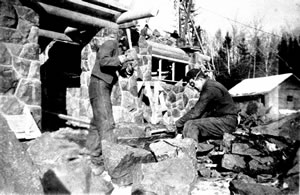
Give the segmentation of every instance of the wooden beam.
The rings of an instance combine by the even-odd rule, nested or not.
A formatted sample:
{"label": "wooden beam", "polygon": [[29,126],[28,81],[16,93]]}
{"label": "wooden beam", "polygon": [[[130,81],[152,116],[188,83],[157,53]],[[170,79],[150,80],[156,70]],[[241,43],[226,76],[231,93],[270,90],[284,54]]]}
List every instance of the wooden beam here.
{"label": "wooden beam", "polygon": [[[39,2],[38,4],[50,15],[52,15],[66,19],[77,25],[95,27],[99,28],[106,27],[115,29],[118,28],[118,24],[102,19],[91,16],[84,14],[72,11],[54,6]],[[74,26],[77,27],[79,26]]]}
{"label": "wooden beam", "polygon": [[150,8],[152,9],[142,9],[136,10],[138,9],[132,10],[130,10],[122,14],[116,19],[116,23],[119,24],[127,22],[134,20],[140,19],[144,18],[153,17],[157,15],[159,10],[155,8]]}

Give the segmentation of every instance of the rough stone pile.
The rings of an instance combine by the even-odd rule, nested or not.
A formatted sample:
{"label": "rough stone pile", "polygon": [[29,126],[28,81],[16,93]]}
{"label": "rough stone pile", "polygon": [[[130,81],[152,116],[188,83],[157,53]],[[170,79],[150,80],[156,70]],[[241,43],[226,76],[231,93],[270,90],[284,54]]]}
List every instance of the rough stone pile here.
{"label": "rough stone pile", "polygon": [[[50,193],[67,194],[71,193],[80,194],[158,194],[227,194],[231,193],[244,194],[297,194],[299,189],[299,137],[278,136],[263,134],[258,135],[238,132],[225,135],[223,140],[210,140],[205,143],[196,144],[192,139],[182,139],[180,135],[175,137],[165,134],[148,137],[144,129],[149,126],[126,123],[118,124],[114,132],[118,139],[116,143],[103,140],[103,154],[105,165],[105,171],[100,175],[94,175],[91,168],[89,156],[79,154],[85,142],[87,133],[86,129],[78,129],[64,128],[52,133],[44,133],[38,138],[29,142],[19,142],[1,115],[0,122],[2,127],[0,137],[2,146],[0,151],[1,167],[1,180],[0,185],[1,193],[33,193],[37,194]],[[289,120],[281,126],[282,130],[294,128],[299,131],[299,115],[295,115],[293,119]],[[161,126],[151,126],[152,130]]]}

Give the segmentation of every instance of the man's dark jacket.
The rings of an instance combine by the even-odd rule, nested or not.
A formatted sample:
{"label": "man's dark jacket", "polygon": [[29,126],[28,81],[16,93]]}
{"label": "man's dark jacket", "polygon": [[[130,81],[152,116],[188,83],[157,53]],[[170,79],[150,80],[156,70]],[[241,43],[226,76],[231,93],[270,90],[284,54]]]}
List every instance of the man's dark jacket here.
{"label": "man's dark jacket", "polygon": [[189,120],[197,119],[205,117],[224,117],[228,115],[232,115],[237,116],[238,112],[238,110],[231,96],[228,91],[223,85],[216,81],[209,79],[208,79],[203,86],[199,99],[193,108],[189,111],[177,121],[177,127],[183,127],[185,122]]}
{"label": "man's dark jacket", "polygon": [[99,49],[96,56],[96,61],[92,71],[92,75],[104,81],[109,84],[114,84],[117,80],[117,76],[116,71],[120,69],[121,67],[121,63],[118,57],[120,55],[119,52],[118,41],[113,40],[109,40],[105,42],[104,42]]}

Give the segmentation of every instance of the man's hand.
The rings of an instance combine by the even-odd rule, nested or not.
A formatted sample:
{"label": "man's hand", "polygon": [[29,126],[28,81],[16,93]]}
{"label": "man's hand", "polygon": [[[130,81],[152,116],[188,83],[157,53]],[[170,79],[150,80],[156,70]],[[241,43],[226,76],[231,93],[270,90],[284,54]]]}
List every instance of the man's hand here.
{"label": "man's hand", "polygon": [[131,61],[139,59],[138,58],[138,57],[137,53],[135,49],[128,49],[125,53],[125,54],[127,61]]}
{"label": "man's hand", "polygon": [[118,57],[122,65],[123,64],[126,62],[133,61],[138,59],[138,57],[137,53],[135,49],[128,49],[125,53],[124,55],[119,55]]}

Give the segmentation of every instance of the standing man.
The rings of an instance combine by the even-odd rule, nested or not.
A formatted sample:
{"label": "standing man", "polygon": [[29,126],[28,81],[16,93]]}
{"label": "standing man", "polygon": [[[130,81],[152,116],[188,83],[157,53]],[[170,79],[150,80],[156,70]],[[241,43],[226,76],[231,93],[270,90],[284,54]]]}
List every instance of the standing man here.
{"label": "standing man", "polygon": [[185,80],[193,89],[197,90],[200,94],[199,100],[197,102],[194,107],[178,120],[176,122],[176,126],[178,131],[183,133],[183,136],[194,139],[197,143],[209,139],[222,139],[225,132],[229,133],[234,131],[237,125],[238,110],[235,105],[231,96],[228,91],[223,85],[216,81],[210,79],[199,69],[191,69],[187,74]]}
{"label": "standing man", "polygon": [[105,41],[98,49],[95,64],[92,71],[89,87],[89,97],[93,112],[93,117],[91,122],[88,137],[87,135],[86,147],[90,152],[92,163],[96,164],[102,154],[102,148],[101,141],[104,139],[114,141],[113,131],[115,124],[112,111],[111,94],[113,86],[118,82],[118,74],[125,76],[133,74],[133,69],[130,62],[138,58],[135,49],[128,50],[125,34],[123,30],[118,30],[110,34],[111,40]]}

